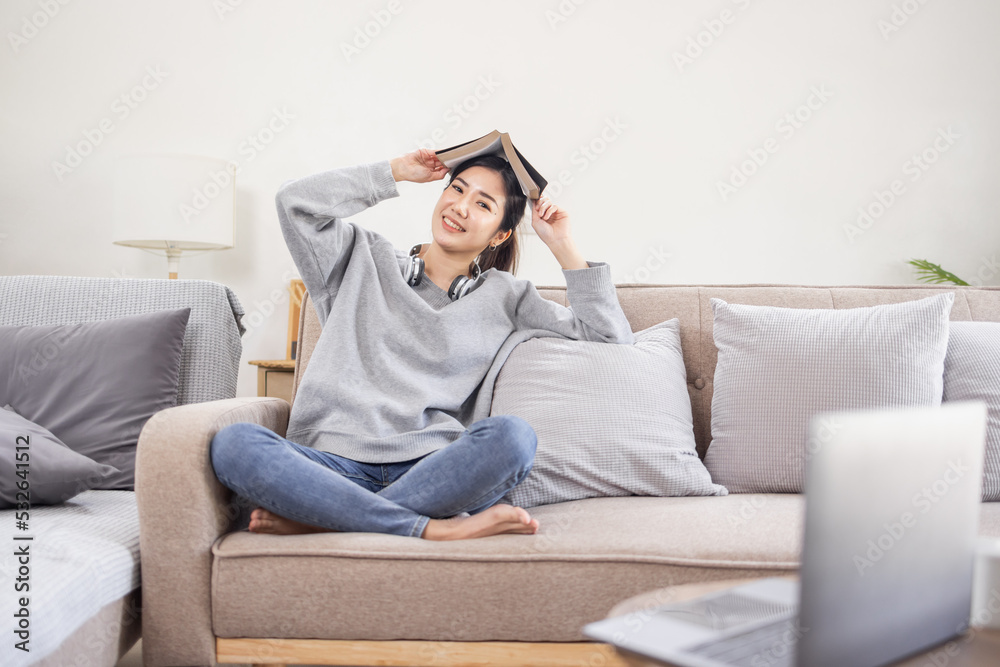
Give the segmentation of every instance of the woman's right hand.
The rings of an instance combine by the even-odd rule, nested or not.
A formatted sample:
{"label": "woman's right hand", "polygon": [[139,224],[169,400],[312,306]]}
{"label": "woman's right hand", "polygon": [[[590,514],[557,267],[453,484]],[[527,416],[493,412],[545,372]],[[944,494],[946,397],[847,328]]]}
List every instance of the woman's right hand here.
{"label": "woman's right hand", "polygon": [[422,148],[415,151],[393,159],[390,162],[393,178],[397,181],[407,181],[422,183],[443,179],[447,174],[449,170],[438,158],[434,151],[426,148]]}

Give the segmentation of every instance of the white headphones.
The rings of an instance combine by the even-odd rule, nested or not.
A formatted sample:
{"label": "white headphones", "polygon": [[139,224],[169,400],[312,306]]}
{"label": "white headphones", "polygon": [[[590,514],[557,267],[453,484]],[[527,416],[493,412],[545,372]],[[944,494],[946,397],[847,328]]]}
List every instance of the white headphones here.
{"label": "white headphones", "polygon": [[[451,300],[455,301],[469,293],[477,286],[482,273],[476,256],[475,261],[474,275],[470,278],[464,275],[460,275],[455,278],[449,287],[448,294]],[[424,244],[417,244],[411,248],[409,253],[411,260],[403,270],[403,276],[407,283],[412,286],[419,285],[424,274],[425,262],[419,255]],[[489,250],[495,250],[496,246],[491,245]]]}

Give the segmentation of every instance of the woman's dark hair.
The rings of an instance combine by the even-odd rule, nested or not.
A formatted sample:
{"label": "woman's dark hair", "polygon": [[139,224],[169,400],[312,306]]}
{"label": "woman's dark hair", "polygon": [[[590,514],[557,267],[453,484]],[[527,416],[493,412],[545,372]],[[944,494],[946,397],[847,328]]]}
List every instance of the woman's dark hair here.
{"label": "woman's dark hair", "polygon": [[[485,249],[479,257],[479,268],[484,272],[490,268],[516,273],[518,261],[518,237],[517,228],[526,211],[527,199],[513,170],[505,159],[493,154],[476,156],[457,165],[451,172],[447,187],[451,187],[453,180],[464,171],[471,167],[480,166],[499,173],[503,181],[505,201],[503,208],[503,215],[500,227],[502,231],[513,230],[509,237],[493,251]],[[469,275],[474,275],[475,263],[469,265]]]}

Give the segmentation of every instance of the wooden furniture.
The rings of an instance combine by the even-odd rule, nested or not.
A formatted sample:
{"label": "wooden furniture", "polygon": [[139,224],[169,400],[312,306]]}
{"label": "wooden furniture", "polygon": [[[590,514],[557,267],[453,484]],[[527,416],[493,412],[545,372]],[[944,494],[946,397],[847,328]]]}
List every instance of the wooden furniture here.
{"label": "wooden furniture", "polygon": [[299,327],[300,311],[302,300],[306,290],[302,279],[294,279],[290,281],[289,290],[289,311],[286,359],[295,359],[297,355],[294,353],[297,342]]}
{"label": "wooden furniture", "polygon": [[[984,667],[997,664],[997,658],[1000,654],[1000,630],[977,628],[973,627],[964,634],[927,651],[904,660],[892,663],[892,667],[924,667],[928,665],[946,664],[950,667]],[[627,599],[612,608],[607,617],[621,616],[632,614],[636,623],[641,623],[649,617],[650,610],[661,605],[682,602],[732,586],[748,583],[754,579],[739,579],[665,587]],[[645,657],[616,647],[617,654],[625,664],[635,667],[662,667],[670,664]]]}
{"label": "wooden furniture", "polygon": [[564,643],[540,642],[477,642],[369,641],[265,638],[216,638],[217,660],[222,663],[248,663],[255,667],[278,667],[284,665],[377,665],[403,667],[418,665],[432,665],[436,667],[460,667],[475,665],[572,667],[594,665],[602,667],[627,667],[629,663],[616,656],[613,648],[608,644],[588,642]]}
{"label": "wooden furniture", "polygon": [[275,397],[284,399],[290,403],[292,395],[292,383],[294,375],[295,360],[285,359],[287,360],[255,360],[247,362],[258,367],[258,397]]}
{"label": "wooden furniture", "polygon": [[300,314],[301,305],[305,291],[304,282],[300,279],[292,279],[288,287],[289,293],[289,308],[288,331],[286,351],[286,358],[281,360],[255,360],[247,362],[258,367],[258,397],[278,397],[291,402]]}

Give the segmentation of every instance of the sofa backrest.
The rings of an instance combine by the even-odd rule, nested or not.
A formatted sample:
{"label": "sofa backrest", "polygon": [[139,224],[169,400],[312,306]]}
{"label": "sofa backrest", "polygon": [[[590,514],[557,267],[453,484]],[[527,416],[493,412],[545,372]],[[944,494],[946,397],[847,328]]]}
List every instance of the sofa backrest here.
{"label": "sofa backrest", "polygon": [[[633,331],[638,331],[668,319],[679,318],[681,340],[693,413],[694,429],[699,455],[703,457],[711,440],[711,407],[717,352],[712,334],[713,317],[710,298],[719,298],[731,303],[802,308],[849,308],[901,302],[928,297],[940,292],[955,291],[956,297],[950,316],[953,321],[1000,321],[1000,287],[976,287],[928,285],[878,286],[806,286],[771,284],[725,285],[662,285],[626,284],[617,286],[618,299]],[[300,330],[292,400],[321,330],[315,311],[306,293],[300,315]],[[537,287],[541,296],[567,306],[566,287]]]}
{"label": "sofa backrest", "polygon": [[241,336],[246,330],[241,321],[244,311],[235,294],[226,285],[208,280],[148,279],[35,275],[0,276],[0,326],[66,325],[117,318],[160,310],[192,307],[185,333],[178,382],[177,404],[181,405],[235,397],[242,350]]}

